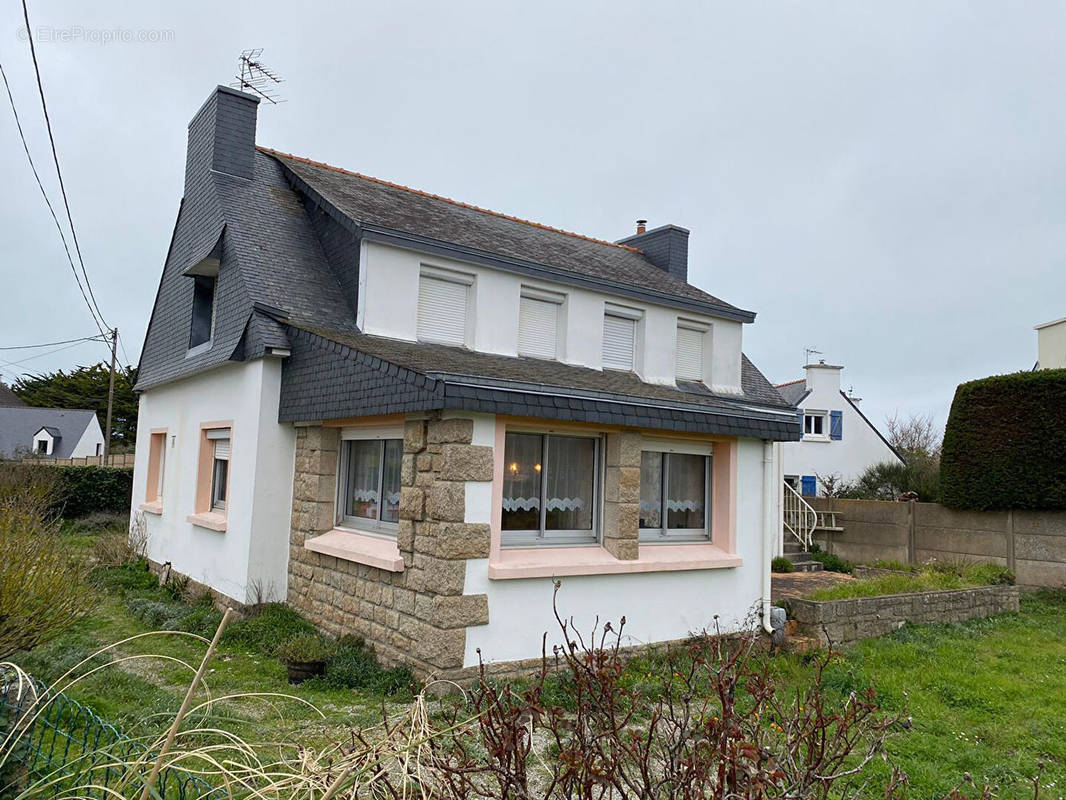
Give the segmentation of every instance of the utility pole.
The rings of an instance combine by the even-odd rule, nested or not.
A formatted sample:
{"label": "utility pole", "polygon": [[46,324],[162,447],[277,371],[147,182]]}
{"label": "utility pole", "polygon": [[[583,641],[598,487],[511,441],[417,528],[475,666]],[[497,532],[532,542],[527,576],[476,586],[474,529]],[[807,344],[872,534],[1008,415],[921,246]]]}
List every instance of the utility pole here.
{"label": "utility pole", "polygon": [[112,419],[115,378],[116,356],[116,351],[118,339],[118,330],[116,326],[111,333],[111,357],[107,412],[106,416],[105,437],[103,448],[103,464],[105,467],[108,463],[110,452]]}

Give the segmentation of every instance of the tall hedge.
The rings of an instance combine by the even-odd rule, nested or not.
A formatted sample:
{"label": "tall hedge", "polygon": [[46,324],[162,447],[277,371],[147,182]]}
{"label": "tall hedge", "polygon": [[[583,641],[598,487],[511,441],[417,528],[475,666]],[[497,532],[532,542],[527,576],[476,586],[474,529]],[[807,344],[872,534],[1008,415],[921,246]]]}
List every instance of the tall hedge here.
{"label": "tall hedge", "polygon": [[61,476],[63,515],[67,517],[75,517],[94,512],[124,512],[130,509],[132,493],[133,467],[73,466],[57,466]]}
{"label": "tall hedge", "polygon": [[941,460],[941,502],[952,508],[978,510],[1030,509],[1045,510],[1066,510],[1066,370],[1042,370],[991,377],[966,383],[957,388],[946,427]]}

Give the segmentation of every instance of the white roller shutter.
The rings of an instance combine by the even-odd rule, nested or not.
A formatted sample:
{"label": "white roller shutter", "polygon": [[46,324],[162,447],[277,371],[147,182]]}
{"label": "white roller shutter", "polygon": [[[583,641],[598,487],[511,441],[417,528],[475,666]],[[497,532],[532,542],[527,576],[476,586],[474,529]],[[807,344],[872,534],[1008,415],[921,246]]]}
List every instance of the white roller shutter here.
{"label": "white roller shutter", "polygon": [[469,287],[467,283],[451,281],[423,274],[420,278],[418,306],[418,340],[430,341],[463,346],[466,342],[468,293]]}
{"label": "white roller shutter", "polygon": [[521,296],[520,304],[518,352],[521,355],[550,359],[557,359],[558,316],[560,304],[556,302],[532,297]]}
{"label": "white roller shutter", "polygon": [[676,378],[681,380],[698,381],[703,381],[703,344],[705,335],[703,331],[679,326],[677,330],[676,351]]}
{"label": "white roller shutter", "polygon": [[603,342],[603,368],[632,371],[634,367],[634,359],[636,328],[637,320],[609,314],[605,314],[604,319]]}
{"label": "white roller shutter", "polygon": [[213,441],[214,451],[214,458],[220,460],[229,460],[230,454],[230,429],[210,429],[206,431],[207,439]]}

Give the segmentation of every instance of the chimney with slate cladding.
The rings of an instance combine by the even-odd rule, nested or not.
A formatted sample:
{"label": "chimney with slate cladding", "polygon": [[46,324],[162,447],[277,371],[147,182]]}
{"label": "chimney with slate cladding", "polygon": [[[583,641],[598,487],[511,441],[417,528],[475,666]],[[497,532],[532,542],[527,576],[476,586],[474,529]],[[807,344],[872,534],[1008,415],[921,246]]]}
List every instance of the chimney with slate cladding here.
{"label": "chimney with slate cladding", "polygon": [[641,219],[638,223],[638,234],[619,240],[618,243],[628,245],[642,250],[646,258],[656,266],[683,281],[687,282],[688,238],[690,231],[675,225],[666,225],[650,230],[642,230]]}
{"label": "chimney with slate cladding", "polygon": [[190,196],[190,187],[213,171],[251,180],[253,173],[258,97],[219,85],[193,118],[188,127],[188,146],[185,182],[186,196]]}

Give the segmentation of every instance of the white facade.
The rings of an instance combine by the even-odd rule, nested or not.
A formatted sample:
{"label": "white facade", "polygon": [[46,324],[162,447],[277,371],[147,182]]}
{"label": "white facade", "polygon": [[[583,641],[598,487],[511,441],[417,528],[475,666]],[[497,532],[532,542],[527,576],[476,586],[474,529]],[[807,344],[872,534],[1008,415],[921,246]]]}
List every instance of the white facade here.
{"label": "white facade", "polygon": [[[274,357],[243,363],[230,364],[145,391],[140,397],[132,514],[144,514],[148,535],[148,557],[159,564],[170,560],[175,570],[242,602],[254,602],[258,599],[285,599],[286,592],[296,429],[278,422],[282,362]],[[216,530],[188,521],[195,510],[200,467],[201,430],[204,423],[232,422],[229,473],[229,492],[224,530]],[[152,432],[166,435],[160,508],[146,503]]]}
{"label": "white facade", "polygon": [[1066,368],[1066,318],[1036,326],[1038,342],[1038,350],[1037,369],[1059,369]]}
{"label": "white facade", "polygon": [[104,441],[104,435],[96,415],[93,414],[70,456],[72,458],[102,455]]}
{"label": "white facade", "polygon": [[364,333],[410,341],[418,339],[419,282],[421,274],[452,275],[469,283],[465,345],[474,350],[511,356],[518,356],[520,308],[523,289],[533,289],[561,296],[558,361],[602,370],[604,310],[608,303],[638,312],[635,371],[645,382],[674,385],[678,322],[706,329],[703,381],[715,392],[740,394],[742,323],[721,319],[547,281],[532,280],[516,274],[364,241],[360,251],[360,279],[357,323]]}
{"label": "white facade", "polygon": [[31,452],[38,455],[51,456],[54,450],[56,439],[46,429],[42,428],[35,435],[32,442]]}
{"label": "white facade", "polygon": [[[795,488],[809,494],[811,486],[815,485],[818,494],[825,493],[822,478],[832,476],[851,482],[861,476],[867,468],[883,462],[899,463],[899,458],[871,423],[855,406],[860,401],[847,399],[840,390],[842,367],[820,363],[806,366],[805,386],[809,393],[798,404],[805,417],[822,417],[821,426],[807,422],[802,440],[795,442],[785,442],[780,445],[783,471],[786,480],[795,484]],[[839,415],[839,428],[835,432],[832,428],[834,415]]]}

